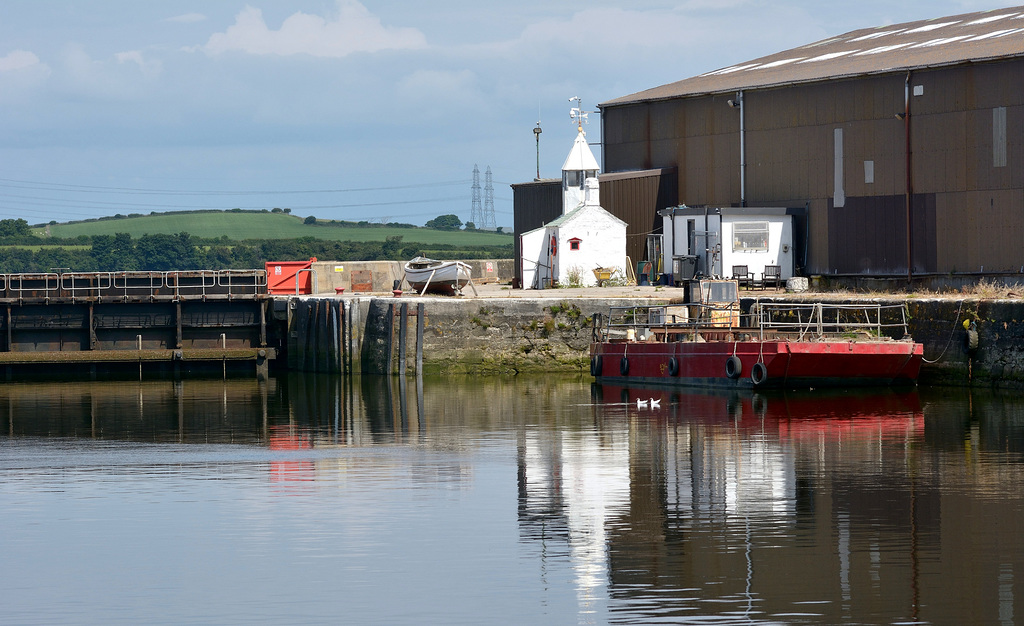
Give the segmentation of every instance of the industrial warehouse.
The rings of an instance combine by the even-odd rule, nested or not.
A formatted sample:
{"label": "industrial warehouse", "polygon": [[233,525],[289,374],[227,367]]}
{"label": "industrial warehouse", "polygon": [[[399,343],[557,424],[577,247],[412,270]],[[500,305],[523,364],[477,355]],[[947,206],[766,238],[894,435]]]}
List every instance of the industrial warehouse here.
{"label": "industrial warehouse", "polygon": [[[736,216],[770,207],[787,209],[793,220],[793,267],[796,274],[919,278],[931,276],[1019,276],[1024,270],[1024,114],[1024,6],[860,30],[600,103],[602,169],[599,176],[601,207],[627,223],[627,254],[632,261],[653,260],[649,235],[663,233],[663,215],[703,208]],[[560,217],[562,180],[542,179],[514,185],[516,237]],[[676,236],[663,257],[734,245],[731,238],[695,240],[693,231],[688,239]]]}

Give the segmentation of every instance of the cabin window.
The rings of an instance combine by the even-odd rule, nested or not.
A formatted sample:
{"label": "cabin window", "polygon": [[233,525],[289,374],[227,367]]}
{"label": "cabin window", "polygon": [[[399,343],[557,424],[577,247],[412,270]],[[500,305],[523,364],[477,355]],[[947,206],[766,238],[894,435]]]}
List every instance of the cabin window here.
{"label": "cabin window", "polygon": [[759,252],[768,250],[768,246],[769,230],[767,221],[758,221],[756,222],[736,222],[733,226],[733,252]]}
{"label": "cabin window", "polygon": [[577,238],[571,238],[569,241],[569,246],[571,251],[576,251],[580,250],[581,239]]}

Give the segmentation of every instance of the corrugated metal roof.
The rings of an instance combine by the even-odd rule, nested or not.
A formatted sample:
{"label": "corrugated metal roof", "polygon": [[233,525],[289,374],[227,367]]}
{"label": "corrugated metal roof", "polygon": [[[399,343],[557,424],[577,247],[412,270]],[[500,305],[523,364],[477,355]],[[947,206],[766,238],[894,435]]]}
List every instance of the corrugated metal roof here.
{"label": "corrugated metal roof", "polygon": [[862,75],[904,71],[912,69],[1013,57],[1024,55],[1024,6],[1020,6],[888,26],[858,30],[796,48],[601,103],[602,107],[678,97],[809,82]]}

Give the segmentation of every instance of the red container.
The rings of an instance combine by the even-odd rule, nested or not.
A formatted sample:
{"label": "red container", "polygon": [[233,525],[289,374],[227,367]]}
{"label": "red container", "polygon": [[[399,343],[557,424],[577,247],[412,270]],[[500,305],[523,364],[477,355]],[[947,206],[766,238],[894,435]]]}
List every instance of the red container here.
{"label": "red container", "polygon": [[312,265],[317,259],[313,257],[308,261],[278,261],[265,263],[268,293],[277,295],[290,294],[312,294]]}

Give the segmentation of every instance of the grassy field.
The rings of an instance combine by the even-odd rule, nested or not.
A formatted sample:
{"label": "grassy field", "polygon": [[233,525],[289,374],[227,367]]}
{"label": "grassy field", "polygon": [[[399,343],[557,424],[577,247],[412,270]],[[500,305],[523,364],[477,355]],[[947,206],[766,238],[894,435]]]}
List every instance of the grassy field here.
{"label": "grassy field", "polygon": [[[206,212],[198,213],[164,215],[160,214],[98,221],[49,225],[50,236],[71,238],[83,235],[112,235],[118,233],[128,233],[134,238],[147,234],[174,234],[185,231],[196,237],[217,238],[224,236],[232,240],[257,239],[288,239],[306,237],[338,241],[381,241],[390,236],[401,236],[403,241],[427,244],[448,244],[470,246],[508,245],[513,240],[510,236],[487,232],[441,231],[427,228],[341,227],[306,225],[301,218],[279,213],[263,213]],[[32,232],[45,237],[45,228],[35,228]]]}

